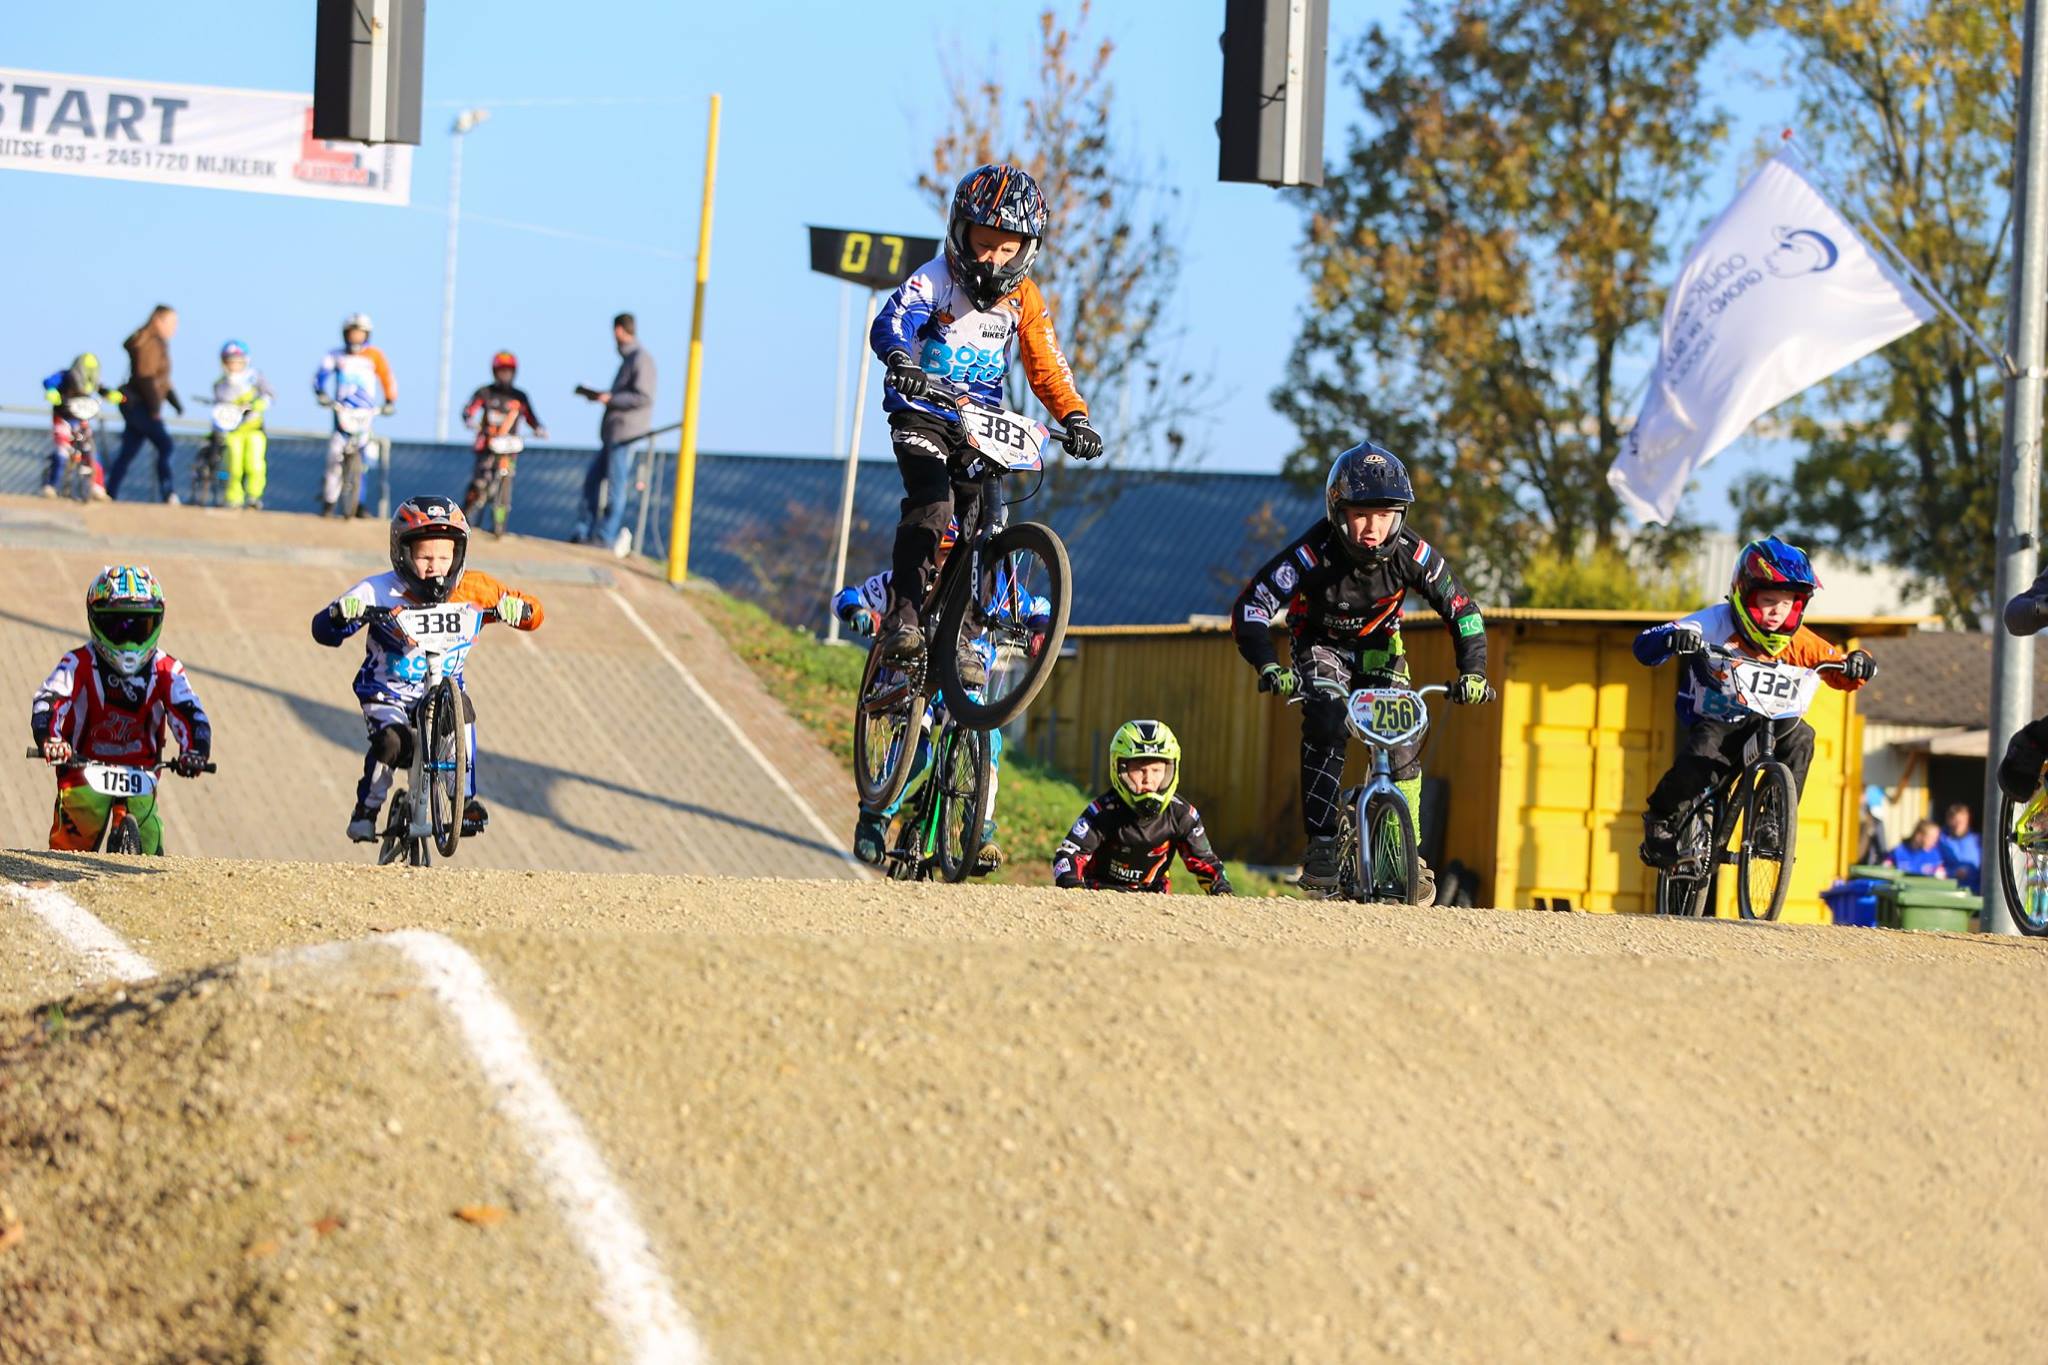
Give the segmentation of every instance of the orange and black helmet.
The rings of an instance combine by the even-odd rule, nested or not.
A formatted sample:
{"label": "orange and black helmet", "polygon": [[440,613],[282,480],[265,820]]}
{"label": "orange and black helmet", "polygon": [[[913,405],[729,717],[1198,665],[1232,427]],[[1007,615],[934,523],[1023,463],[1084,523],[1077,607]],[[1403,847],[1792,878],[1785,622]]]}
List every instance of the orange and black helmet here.
{"label": "orange and black helmet", "polygon": [[[440,495],[423,495],[407,499],[393,514],[390,526],[390,560],[394,571],[410,596],[425,603],[442,603],[453,593],[462,576],[469,533],[467,521],[459,504]],[[454,555],[447,573],[429,578],[416,574],[407,550],[418,541],[443,537],[454,542]]]}
{"label": "orange and black helmet", "polygon": [[493,373],[500,369],[510,369],[516,374],[518,363],[516,355],[508,350],[501,350],[492,357],[491,364],[491,369]]}

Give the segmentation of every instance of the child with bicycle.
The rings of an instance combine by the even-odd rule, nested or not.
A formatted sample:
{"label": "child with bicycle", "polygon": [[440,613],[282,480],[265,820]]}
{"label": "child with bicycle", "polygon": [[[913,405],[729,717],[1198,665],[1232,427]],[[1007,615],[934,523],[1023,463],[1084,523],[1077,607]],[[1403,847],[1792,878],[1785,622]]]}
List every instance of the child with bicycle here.
{"label": "child with bicycle", "polygon": [[[1678,657],[1688,660],[1676,701],[1680,734],[1674,763],[1652,790],[1644,816],[1644,836],[1639,855],[1650,868],[1670,868],[1678,854],[1675,819],[1686,803],[1719,786],[1744,766],[1755,722],[1742,718],[1719,720],[1703,714],[1703,700],[1716,684],[1706,665],[1693,657],[1708,645],[1732,649],[1750,658],[1776,660],[1809,670],[1827,662],[1842,665],[1819,674],[1828,685],[1848,693],[1858,690],[1877,673],[1875,659],[1861,648],[1844,653],[1801,623],[1805,607],[1821,585],[1805,552],[1774,536],[1746,544],[1738,555],[1726,600],[1642,632],[1634,643],[1635,656],[1647,667]],[[1815,731],[1802,717],[1773,720],[1775,756],[1791,770],[1797,795],[1802,793],[1814,749]],[[1775,832],[1759,830],[1757,839],[1769,847]]]}
{"label": "child with bicycle", "polygon": [[[936,697],[927,702],[912,772],[901,795],[887,807],[874,812],[863,807],[858,817],[854,839],[854,853],[862,861],[879,867],[884,861],[888,827],[908,797],[928,777],[932,756],[931,738],[945,726],[944,699]],[[876,635],[891,598],[893,570],[882,570],[858,585],[844,586],[831,601],[834,614],[854,635],[869,639]],[[1003,738],[1001,730],[988,731],[991,770],[990,813],[982,826],[980,850],[971,876],[987,876],[1001,866],[1004,854],[996,840],[995,797],[1000,778]],[[957,520],[947,524],[935,551],[935,568],[942,567],[953,548],[959,530]],[[1044,597],[1034,597],[1029,607],[1032,631],[1050,628],[1051,605]],[[985,675],[987,659],[977,656],[978,670]],[[975,670],[970,669],[966,681],[971,684]]]}
{"label": "child with bicycle", "polygon": [[[116,798],[92,789],[78,763],[99,763],[129,767],[162,765],[166,731],[178,742],[179,752],[172,765],[181,776],[196,777],[205,769],[211,750],[211,723],[180,662],[159,646],[166,602],[160,585],[145,566],[118,565],[105,568],[91,581],[86,596],[89,641],[66,654],[33,697],[30,733],[45,762],[60,768],[48,848],[89,852],[99,845]],[[129,798],[129,810],[139,826],[142,853],[163,852],[163,823],[154,797]]]}
{"label": "child with bicycle", "polygon": [[226,473],[224,496],[226,506],[262,510],[267,483],[267,437],[263,415],[276,394],[269,382],[252,364],[245,343],[230,339],[220,349],[222,372],[212,388],[212,401],[217,405],[238,404],[243,410],[242,420],[234,429],[219,433]]}
{"label": "child with bicycle", "polygon": [[1198,810],[1177,793],[1181,753],[1176,735],[1162,721],[1133,719],[1120,727],[1110,742],[1111,786],[1082,812],[1053,854],[1052,869],[1056,885],[1062,888],[1166,893],[1170,891],[1170,865],[1176,853],[1209,895],[1234,895],[1222,863],[1210,845]]}
{"label": "child with bicycle", "polygon": [[508,350],[496,353],[491,360],[492,383],[476,389],[461,412],[465,425],[475,433],[473,474],[462,501],[469,519],[480,522],[487,503],[495,500],[493,531],[501,535],[514,471],[513,456],[501,456],[492,449],[493,440],[516,436],[522,419],[538,440],[548,437],[527,393],[516,385],[517,356]]}
{"label": "child with bicycle", "polygon": [[[1404,523],[1415,496],[1405,466],[1393,453],[1367,440],[1337,456],[1326,479],[1326,515],[1262,566],[1233,604],[1232,631],[1240,654],[1257,670],[1259,691],[1303,699],[1301,789],[1307,844],[1299,885],[1323,894],[1338,889],[1341,859],[1339,806],[1347,743],[1347,693],[1363,685],[1408,686],[1409,672],[1400,626],[1403,601],[1410,590],[1420,592],[1451,632],[1458,676],[1448,691],[1454,704],[1489,701],[1485,625],[1478,607],[1463,590],[1444,556]],[[1391,751],[1392,776],[1419,828],[1420,743],[1408,743]],[[1279,664],[1270,629],[1276,616],[1285,611],[1292,638],[1292,668]],[[1434,902],[1434,873],[1418,859],[1417,905]]]}
{"label": "child with bicycle", "polygon": [[[55,497],[76,449],[75,421],[66,409],[73,398],[89,397],[119,405],[125,396],[119,391],[101,383],[99,361],[94,353],[80,353],[68,367],[45,378],[43,384],[46,399],[52,408],[53,449],[46,480],[40,491],[42,497]],[[94,500],[107,500],[105,473],[96,453],[91,453],[90,497]]]}
{"label": "child with bicycle", "polygon": [[[376,822],[397,769],[411,766],[415,739],[410,716],[426,689],[427,660],[390,621],[376,619],[384,611],[454,604],[473,606],[515,629],[536,630],[544,619],[540,602],[530,594],[512,589],[483,571],[465,568],[469,529],[460,507],[447,497],[425,495],[408,499],[394,512],[389,533],[390,571],[361,581],[315,614],[310,627],[315,641],[335,648],[365,627],[365,658],[355,677],[354,691],[365,720],[369,743],[346,835],[355,842],[375,842]],[[468,837],[482,832],[490,817],[476,794],[474,711],[464,687],[465,739],[470,756],[462,832]],[[489,617],[476,615],[470,636],[451,657],[449,672],[463,687],[463,655]]]}
{"label": "child with bicycle", "polygon": [[919,607],[935,570],[936,548],[949,519],[972,530],[979,488],[952,478],[953,467],[970,450],[957,404],[933,392],[933,378],[964,389],[973,402],[1000,407],[1013,344],[1020,349],[1028,382],[1042,404],[1062,421],[1068,453],[1087,461],[1101,455],[1104,443],[1092,428],[1040,292],[1028,275],[1047,229],[1048,209],[1034,178],[1013,165],[983,165],[960,180],[951,202],[943,255],[914,270],[880,310],[871,330],[870,345],[886,367],[884,405],[905,490],[892,558],[893,592],[880,624],[881,646],[887,659],[914,659],[925,647]]}

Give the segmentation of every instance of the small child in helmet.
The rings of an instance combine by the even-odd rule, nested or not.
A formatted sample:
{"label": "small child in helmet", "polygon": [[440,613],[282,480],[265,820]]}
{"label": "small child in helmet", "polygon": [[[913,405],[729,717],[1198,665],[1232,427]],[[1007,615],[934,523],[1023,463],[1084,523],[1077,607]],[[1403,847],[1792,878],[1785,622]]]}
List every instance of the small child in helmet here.
{"label": "small child in helmet", "polygon": [[[495,612],[496,620],[520,630],[537,630],[543,619],[541,604],[532,595],[509,588],[481,570],[464,569],[469,529],[460,507],[446,497],[427,495],[407,499],[392,516],[389,539],[391,571],[364,580],[321,609],[310,622],[313,639],[334,648],[365,627],[370,608],[408,609],[443,604],[464,604]],[[353,685],[368,731],[368,750],[346,834],[358,843],[377,839],[376,823],[396,770],[413,762],[412,710],[425,691],[428,660],[388,623],[368,625],[365,657]],[[464,690],[468,785],[463,821],[465,836],[483,832],[489,815],[476,795],[474,709],[467,697],[463,663],[486,620],[472,617],[470,638],[444,656],[444,669]]]}
{"label": "small child in helmet", "polygon": [[[475,433],[472,477],[462,499],[466,515],[481,525],[485,511],[484,498],[500,457],[490,447],[500,437],[516,437],[522,419],[537,439],[547,439],[547,431],[538,418],[529,395],[516,384],[518,362],[515,354],[506,349],[495,353],[491,362],[492,382],[475,390],[461,412],[465,425]],[[502,536],[510,488],[499,505],[491,508],[493,533]],[[515,476],[508,456],[506,484]]]}
{"label": "small child in helmet", "polygon": [[1158,720],[1130,720],[1120,727],[1110,742],[1111,787],[1084,810],[1054,852],[1052,869],[1056,885],[1062,888],[1170,892],[1170,865],[1176,852],[1209,895],[1234,894],[1223,865],[1210,844],[1198,810],[1177,794],[1181,750],[1171,729]]}
{"label": "small child in helmet", "polygon": [[[72,457],[76,440],[75,424],[66,406],[73,398],[96,398],[106,403],[121,404],[126,397],[118,390],[105,386],[101,380],[98,357],[91,352],[77,355],[69,367],[47,376],[43,382],[46,399],[52,408],[53,449],[45,482],[40,491],[43,497],[55,497]],[[92,461],[90,496],[93,500],[108,500],[104,470],[95,452]]]}
{"label": "small child in helmet", "polygon": [[[166,730],[180,745],[174,767],[183,776],[196,777],[204,770],[211,750],[211,724],[180,662],[158,646],[166,607],[162,589],[146,567],[123,565],[105,567],[89,586],[86,597],[90,641],[67,653],[34,696],[31,713],[31,738],[50,765],[90,762],[143,768],[161,763]],[[90,787],[82,769],[61,768],[48,848],[88,852],[99,846],[115,799]],[[163,853],[163,826],[154,796],[128,798],[128,810],[138,823],[144,854]]]}
{"label": "small child in helmet", "polygon": [[[1678,657],[1687,659],[1676,702],[1679,734],[1676,758],[1649,796],[1639,857],[1650,867],[1669,867],[1678,852],[1672,820],[1686,802],[1715,787],[1742,766],[1756,719],[1740,715],[1718,717],[1708,714],[1719,695],[1703,666],[1691,658],[1706,644],[1734,649],[1753,658],[1775,659],[1809,669],[1828,661],[1844,665],[1819,675],[1830,686],[1853,693],[1876,674],[1875,660],[1861,648],[1845,654],[1800,622],[1805,608],[1820,584],[1806,553],[1774,536],[1749,543],[1739,552],[1727,600],[1641,632],[1634,642],[1635,656],[1647,667]],[[1801,794],[1814,750],[1815,731],[1802,717],[1775,720],[1775,757],[1790,768]]]}
{"label": "small child in helmet", "polygon": [[948,518],[969,525],[979,488],[952,479],[952,471],[969,450],[956,400],[933,386],[935,378],[967,390],[978,403],[1000,405],[1013,344],[1020,347],[1027,380],[1040,401],[1066,427],[1065,448],[1082,461],[1102,454],[1102,439],[1092,428],[1039,290],[1028,274],[1046,231],[1049,211],[1033,177],[1013,165],[984,165],[960,180],[952,199],[943,254],[912,272],[881,309],[870,332],[870,346],[886,365],[884,406],[905,491],[892,559],[894,593],[881,622],[881,646],[889,658],[912,658],[924,649],[919,606]]}
{"label": "small child in helmet", "polygon": [[[861,810],[855,829],[854,852],[864,862],[878,866],[884,861],[888,827],[902,805],[927,777],[932,757],[930,738],[943,724],[943,699],[928,700],[910,777],[897,800],[881,811]],[[893,570],[883,570],[858,585],[846,585],[832,600],[833,613],[855,636],[873,638],[890,603]],[[984,821],[979,854],[971,876],[986,876],[1000,867],[1004,856],[996,839],[997,823],[993,815],[1004,743],[1001,730],[989,731],[991,772],[989,817]],[[1031,605],[1030,628],[1035,634],[1050,629],[1051,607],[1046,598],[1034,596]],[[958,536],[958,523],[949,522],[936,550],[935,567],[943,566]],[[973,660],[985,678],[988,657],[978,653]],[[975,667],[968,667],[963,681],[972,687],[976,678]]]}
{"label": "small child in helmet", "polygon": [[[1489,701],[1485,622],[1443,555],[1405,524],[1415,497],[1406,467],[1394,454],[1368,440],[1339,454],[1326,477],[1326,515],[1262,566],[1233,604],[1232,629],[1239,652],[1257,670],[1259,690],[1288,698],[1303,692],[1301,790],[1307,846],[1299,885],[1312,892],[1333,893],[1339,885],[1339,804],[1348,740],[1345,697],[1360,686],[1409,686],[1410,676],[1401,630],[1403,601],[1410,590],[1418,591],[1445,622],[1451,634],[1458,675],[1449,692],[1454,704]],[[1420,828],[1420,744],[1414,742],[1392,751],[1392,776]],[[1279,664],[1271,633],[1274,617],[1285,611],[1292,638],[1292,668]],[[1434,902],[1434,873],[1420,862],[1417,904]]]}
{"label": "small child in helmet", "polygon": [[212,397],[215,404],[239,404],[245,409],[241,425],[221,435],[227,474],[225,505],[260,510],[267,483],[267,436],[264,426],[264,413],[275,395],[270,383],[250,362],[247,346],[238,340],[226,341],[220,353],[222,373],[213,386]]}

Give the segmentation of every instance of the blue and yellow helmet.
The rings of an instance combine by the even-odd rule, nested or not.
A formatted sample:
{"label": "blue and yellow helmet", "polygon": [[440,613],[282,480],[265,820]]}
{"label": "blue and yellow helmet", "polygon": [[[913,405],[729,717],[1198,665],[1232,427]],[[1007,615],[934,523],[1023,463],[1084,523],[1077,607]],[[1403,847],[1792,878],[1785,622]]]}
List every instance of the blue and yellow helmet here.
{"label": "blue and yellow helmet", "polygon": [[118,565],[105,567],[88,586],[86,605],[92,644],[101,661],[127,677],[141,672],[158,644],[166,603],[159,583],[145,566]]}

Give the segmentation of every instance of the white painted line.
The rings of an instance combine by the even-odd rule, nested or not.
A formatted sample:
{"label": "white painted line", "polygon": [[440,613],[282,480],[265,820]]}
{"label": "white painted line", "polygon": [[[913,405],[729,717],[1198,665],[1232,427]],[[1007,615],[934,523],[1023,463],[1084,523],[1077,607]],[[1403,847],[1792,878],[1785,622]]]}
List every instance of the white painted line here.
{"label": "white painted line", "polygon": [[97,979],[109,978],[126,982],[142,981],[161,975],[156,966],[129,946],[117,933],[62,891],[53,886],[34,887],[8,883],[4,890],[27,908],[83,958]]}
{"label": "white painted line", "polygon": [[633,1359],[651,1365],[686,1365],[707,1360],[703,1345],[673,1296],[623,1190],[615,1183],[588,1134],[543,1073],[510,1006],[497,994],[480,964],[465,949],[439,933],[407,929],[383,937],[415,964],[438,999],[454,1018],[493,1091],[496,1104],[520,1130],[552,1196],[597,1271],[603,1291],[599,1306],[626,1342]]}
{"label": "white painted line", "polygon": [[720,720],[745,752],[751,757],[771,781],[801,812],[827,847],[835,849],[851,871],[860,879],[872,878],[872,872],[843,847],[841,839],[833,834],[810,805],[758,748],[735,721],[622,595],[615,589],[607,589],[608,595],[692,691],[699,701]]}

